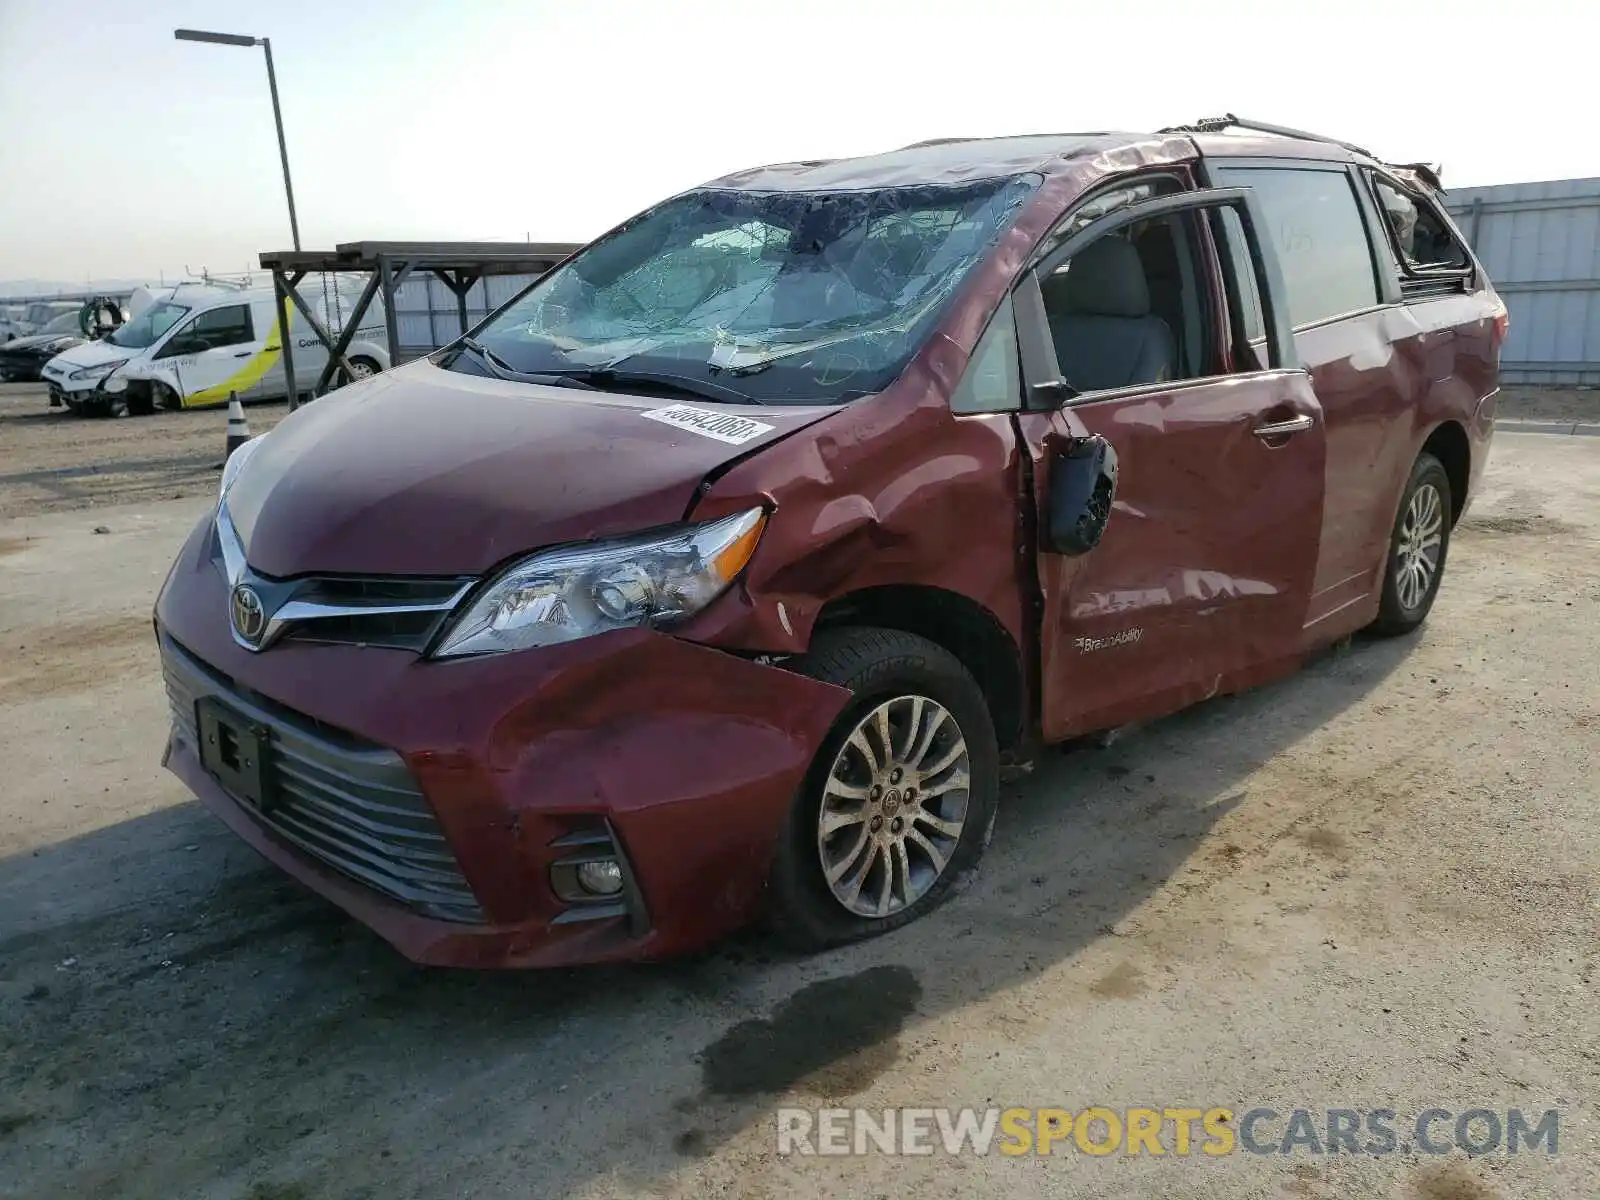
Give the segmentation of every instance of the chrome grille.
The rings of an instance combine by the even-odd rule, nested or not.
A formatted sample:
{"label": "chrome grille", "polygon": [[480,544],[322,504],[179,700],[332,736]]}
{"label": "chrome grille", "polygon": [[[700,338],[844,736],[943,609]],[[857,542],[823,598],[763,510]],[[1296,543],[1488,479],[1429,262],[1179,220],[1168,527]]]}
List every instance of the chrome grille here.
{"label": "chrome grille", "polygon": [[246,803],[239,806],[255,820],[309,856],[420,913],[448,921],[479,923],[484,917],[429,806],[398,754],[295,712],[237,685],[233,680],[202,663],[167,635],[161,637],[163,670],[176,735],[199,754],[196,702],[212,696],[270,732],[269,769],[276,783],[274,803],[264,812]]}
{"label": "chrome grille", "polygon": [[445,622],[469,581],[457,579],[317,577],[296,582],[284,603],[284,611],[295,614],[283,633],[283,639],[337,643],[350,643],[411,650],[421,654]]}
{"label": "chrome grille", "polygon": [[284,580],[259,574],[249,567],[241,542],[225,506],[219,507],[213,526],[212,558],[230,586],[248,582],[264,605],[268,625],[256,639],[234,638],[248,649],[258,652],[283,639],[366,645],[423,653],[475,581],[468,577],[409,577],[303,576]]}

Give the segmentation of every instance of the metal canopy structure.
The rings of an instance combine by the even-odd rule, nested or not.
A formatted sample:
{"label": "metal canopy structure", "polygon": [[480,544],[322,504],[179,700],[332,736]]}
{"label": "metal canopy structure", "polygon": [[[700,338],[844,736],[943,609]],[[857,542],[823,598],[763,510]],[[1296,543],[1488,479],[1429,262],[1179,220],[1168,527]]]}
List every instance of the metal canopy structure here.
{"label": "metal canopy structure", "polygon": [[[390,363],[397,366],[403,360],[395,293],[416,270],[434,275],[456,296],[461,334],[469,331],[468,292],[481,280],[491,276],[541,275],[580,248],[576,243],[520,243],[363,241],[339,244],[334,251],[287,250],[261,253],[260,266],[272,273],[290,409],[296,408],[299,399],[288,310],[291,302],[330,351],[311,394],[323,395],[341,369],[347,379],[356,375],[345,354],[374,298],[382,298]],[[336,338],[297,289],[311,273],[364,273],[370,276],[352,312]]]}

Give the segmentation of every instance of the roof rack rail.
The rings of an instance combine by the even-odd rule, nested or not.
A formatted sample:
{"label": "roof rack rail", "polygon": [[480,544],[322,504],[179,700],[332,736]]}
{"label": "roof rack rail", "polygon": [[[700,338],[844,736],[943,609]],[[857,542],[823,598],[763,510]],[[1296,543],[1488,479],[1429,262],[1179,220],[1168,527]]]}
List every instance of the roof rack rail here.
{"label": "roof rack rail", "polygon": [[1215,118],[1206,118],[1189,125],[1174,126],[1159,130],[1158,133],[1217,133],[1233,128],[1279,136],[1334,145],[1395,169],[1412,172],[1427,186],[1440,193],[1445,192],[1442,182],[1442,171],[1439,165],[1423,163],[1389,164],[1364,148],[1349,142],[1293,128],[1239,118],[1232,113]]}
{"label": "roof rack rail", "polygon": [[1378,157],[1362,147],[1343,140],[1283,126],[1245,119],[1230,113],[1219,117],[1202,119],[1192,124],[1169,127],[1156,131],[1160,133],[1217,133],[1232,128],[1301,140],[1331,144],[1379,162]]}

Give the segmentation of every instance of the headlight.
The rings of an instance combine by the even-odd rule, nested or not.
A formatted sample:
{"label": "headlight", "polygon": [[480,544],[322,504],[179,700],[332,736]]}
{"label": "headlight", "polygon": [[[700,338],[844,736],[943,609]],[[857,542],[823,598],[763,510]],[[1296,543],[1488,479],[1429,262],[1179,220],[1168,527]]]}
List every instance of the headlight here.
{"label": "headlight", "polygon": [[77,380],[85,380],[99,378],[109,374],[129,361],[125,358],[93,365],[71,372],[69,378]]}
{"label": "headlight", "polygon": [[451,623],[434,657],[482,654],[552,645],[622,628],[665,623],[701,610],[727,588],[752,557],[767,518],[759,507],[721,520],[648,536],[542,552],[515,563],[493,580]]}
{"label": "headlight", "polygon": [[42,349],[46,351],[58,351],[62,349],[67,348],[75,344],[77,339],[68,336],[54,339],[44,345]]}
{"label": "headlight", "polygon": [[228,456],[224,464],[220,483],[218,500],[220,504],[243,469],[248,459],[256,450],[265,434],[252,438],[236,448],[232,454]]}

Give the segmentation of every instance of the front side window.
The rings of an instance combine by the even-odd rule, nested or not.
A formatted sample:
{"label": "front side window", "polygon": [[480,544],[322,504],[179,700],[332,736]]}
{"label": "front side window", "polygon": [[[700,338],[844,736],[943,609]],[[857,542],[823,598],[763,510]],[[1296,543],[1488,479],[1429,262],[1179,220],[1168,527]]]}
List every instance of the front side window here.
{"label": "front side window", "polygon": [[[538,376],[645,373],[716,385],[758,403],[839,403],[870,394],[892,382],[932,330],[953,293],[1009,226],[1038,182],[1031,176],[948,186],[916,186],[840,192],[754,192],[701,190],[666,201],[555,269],[476,332],[475,339],[503,369]],[[440,364],[454,368],[460,359],[448,354]]]}
{"label": "front side window", "polygon": [[253,336],[249,305],[232,305],[201,312],[173,334],[158,353],[159,358],[197,354],[212,350],[252,342]]}
{"label": "front side window", "polygon": [[1217,214],[1223,248],[1227,256],[1227,269],[1229,274],[1230,302],[1238,311],[1242,333],[1247,341],[1252,342],[1266,338],[1265,321],[1253,262],[1242,222],[1237,210],[1229,207],[1218,210]]}
{"label": "front side window", "polygon": [[213,309],[196,316],[190,324],[176,336],[175,340],[182,339],[201,350],[233,346],[253,341],[252,325],[249,305],[233,305]]}
{"label": "front side window", "polygon": [[1375,306],[1379,300],[1370,242],[1349,174],[1342,169],[1218,166],[1213,172],[1220,186],[1253,187],[1265,218],[1265,233],[1276,248],[1285,286],[1291,323],[1298,328]]}
{"label": "front side window", "polygon": [[135,318],[113,332],[108,340],[116,345],[132,349],[146,349],[167,333],[172,326],[189,312],[189,307],[170,303],[160,303],[148,307]]}
{"label": "front side window", "polygon": [[1119,389],[1207,376],[1217,371],[1214,348],[1210,345],[1207,290],[1197,255],[1196,223],[1191,213],[1174,213],[1136,221],[1089,243],[1040,280],[1040,290],[1061,376],[1077,392]]}

